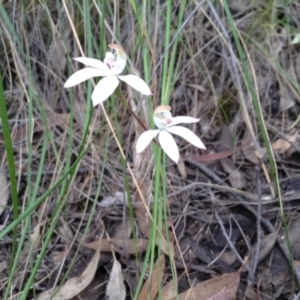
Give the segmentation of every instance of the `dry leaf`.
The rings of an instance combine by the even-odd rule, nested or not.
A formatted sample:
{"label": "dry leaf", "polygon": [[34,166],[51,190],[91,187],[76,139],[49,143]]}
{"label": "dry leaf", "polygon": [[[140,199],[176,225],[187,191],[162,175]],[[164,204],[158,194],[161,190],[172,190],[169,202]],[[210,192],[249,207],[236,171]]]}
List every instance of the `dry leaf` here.
{"label": "dry leaf", "polygon": [[145,237],[148,237],[152,222],[148,215],[146,210],[143,206],[143,204],[140,204],[142,205],[136,207],[135,211],[135,215],[138,227]]}
{"label": "dry leaf", "polygon": [[28,258],[28,254],[33,251],[32,250],[36,249],[40,247],[40,239],[41,223],[39,223],[34,226],[31,236],[30,234],[30,240],[27,240],[24,244],[23,248],[21,252],[21,258],[22,262],[24,260],[25,262]]}
{"label": "dry leaf", "polygon": [[234,165],[231,159],[227,158],[224,158],[220,160],[220,162],[224,170],[228,175],[228,178],[232,187],[239,190],[244,189],[248,186],[247,181],[243,172],[237,169]]}
{"label": "dry leaf", "polygon": [[128,219],[123,220],[119,225],[114,228],[113,232],[111,235],[112,238],[117,239],[123,240],[125,239],[129,239],[132,233],[132,225],[131,220],[127,218]]}
{"label": "dry leaf", "polygon": [[[258,256],[258,262],[261,262],[269,253],[274,247],[276,240],[277,240],[278,230],[268,235],[267,235],[262,239]],[[246,263],[243,267],[242,272],[247,271],[247,270],[246,266],[251,267],[252,261],[253,261],[256,249],[256,242],[251,248],[250,253],[247,255],[249,258]]]}
{"label": "dry leaf", "polygon": [[295,35],[291,43],[292,44],[299,44],[300,42],[300,33],[299,33]]}
{"label": "dry leaf", "polygon": [[121,204],[125,206],[128,206],[128,201],[127,197],[126,192],[119,192],[117,191],[114,196],[108,195],[110,196],[105,197],[99,204],[100,207],[109,207],[113,205],[116,205]]}
{"label": "dry leaf", "polygon": [[4,170],[0,169],[0,216],[5,208],[6,208],[9,197],[9,184],[8,184]]}
{"label": "dry leaf", "polygon": [[[222,275],[200,283],[192,287],[188,290],[183,293],[179,294],[179,299],[182,300],[230,300],[234,299],[239,285],[240,277],[240,272],[231,273]],[[173,300],[178,299],[175,297],[171,299]]]}
{"label": "dry leaf", "polygon": [[257,293],[254,291],[253,287],[251,287],[247,285],[245,293],[246,297],[247,300],[259,300]]}
{"label": "dry leaf", "polygon": [[161,254],[160,258],[157,261],[153,269],[152,273],[146,281],[139,295],[138,300],[154,300],[162,283],[165,267],[165,255]]}
{"label": "dry leaf", "polygon": [[209,163],[217,161],[223,158],[225,158],[233,154],[235,152],[232,149],[221,151],[215,153],[196,155],[191,155],[190,158],[196,161],[204,163]]}
{"label": "dry leaf", "polygon": [[106,296],[108,300],[122,300],[126,298],[126,291],[124,283],[124,279],[121,266],[119,262],[115,259],[113,265],[112,270],[110,274],[109,281],[107,285],[106,292]]}
{"label": "dry leaf", "polygon": [[91,283],[89,284],[85,290],[84,290],[78,295],[70,299],[73,300],[99,300],[99,296],[102,292],[102,279],[99,277],[101,276],[95,276]]}
{"label": "dry leaf", "polygon": [[31,237],[31,242],[33,246],[33,249],[35,249],[39,246],[40,236],[40,230],[41,226],[39,222],[35,227],[34,226],[33,232],[30,237]]}
{"label": "dry leaf", "polygon": [[100,241],[96,241],[89,243],[83,243],[83,246],[87,248],[95,250],[99,247],[101,252],[111,252],[111,246],[117,252],[124,256],[127,256],[131,254],[141,253],[145,251],[147,248],[148,241],[145,239],[126,239],[128,238],[123,239],[119,239],[111,238],[109,242],[107,239],[103,239]]}
{"label": "dry leaf", "polygon": [[51,299],[52,294],[56,291],[52,288],[38,295],[37,300],[46,300],[50,299],[55,300],[68,300],[77,295],[81,292],[90,284],[94,277],[98,267],[98,263],[100,256],[100,246],[95,252],[95,253],[89,264],[86,267],[83,273],[77,277],[73,277],[67,280],[61,287],[55,295]]}
{"label": "dry leaf", "polygon": [[236,262],[237,258],[237,257],[234,251],[232,250],[228,250],[230,251],[226,251],[222,253],[221,252],[220,259],[221,259],[229,265],[233,265]]}
{"label": "dry leaf", "polygon": [[180,174],[183,179],[186,179],[187,177],[186,169],[184,160],[182,159],[180,159],[177,165],[177,168]]}
{"label": "dry leaf", "polygon": [[[228,174],[228,178],[232,187],[241,190],[241,189],[245,189],[247,186],[247,182],[245,178],[245,176],[242,171],[238,170],[234,164],[231,158],[230,158],[225,157],[220,160],[220,162],[224,171]],[[220,137],[220,144],[218,148],[220,150],[225,150],[231,149],[234,147],[232,139],[231,131],[229,126],[224,126]]]}
{"label": "dry leaf", "polygon": [[176,297],[176,293],[174,289],[174,283],[172,280],[168,282],[163,288],[161,293],[162,295],[162,299],[167,300],[174,299],[172,298]]}
{"label": "dry leaf", "polygon": [[[156,239],[156,245],[161,247],[161,251],[167,255],[173,257],[175,257],[174,238],[171,232],[164,234],[164,238],[162,238],[161,234],[157,232]],[[169,239],[165,238],[166,235],[169,234]]]}
{"label": "dry leaf", "polygon": [[256,165],[259,164],[259,161],[257,153],[257,147],[256,147],[250,132],[247,128],[246,130],[243,137],[242,144],[242,150],[245,157],[251,162]]}
{"label": "dry leaf", "polygon": [[299,130],[296,130],[296,131],[290,134],[286,139],[280,138],[273,143],[272,145],[272,149],[276,151],[277,151],[282,154],[286,152],[292,145],[296,140],[298,136]]}

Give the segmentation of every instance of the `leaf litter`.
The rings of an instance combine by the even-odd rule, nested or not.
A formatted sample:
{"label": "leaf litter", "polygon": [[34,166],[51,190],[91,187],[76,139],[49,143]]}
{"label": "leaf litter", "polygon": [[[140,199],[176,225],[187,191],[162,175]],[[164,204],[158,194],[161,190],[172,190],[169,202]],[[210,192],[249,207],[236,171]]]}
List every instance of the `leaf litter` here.
{"label": "leaf litter", "polygon": [[[172,299],[178,294],[181,299],[235,299],[243,299],[245,293],[249,299],[291,299],[298,292],[291,284],[293,278],[289,263],[282,253],[279,242],[286,242],[282,231],[277,232],[274,228],[280,227],[280,207],[277,199],[270,192],[273,183],[257,167],[263,162],[266,166],[266,172],[270,172],[262,139],[248,95],[240,95],[231,72],[233,58],[228,59],[227,46],[215,31],[216,25],[199,9],[182,30],[177,65],[179,71],[170,102],[174,115],[200,116],[201,120],[193,130],[204,140],[208,151],[198,151],[177,140],[182,160],[177,167],[167,160],[167,190],[168,196],[169,220],[164,220],[170,231],[159,232],[156,244],[162,246],[163,254],[156,253],[156,264],[151,276],[145,278],[143,294],[155,299],[161,286],[164,299]],[[78,168],[74,182],[66,196],[65,208],[51,240],[51,244],[36,276],[32,293],[47,298],[53,293],[56,286],[62,286],[55,299],[103,299],[109,285],[111,298],[117,286],[121,290],[120,299],[125,299],[123,277],[126,285],[126,298],[130,299],[136,288],[149,240],[153,199],[153,154],[151,150],[135,156],[130,150],[127,158],[134,167],[143,199],[130,181],[129,186],[133,203],[134,222],[130,221],[129,202],[126,197],[123,170],[114,141],[109,133],[107,159],[104,154],[107,127],[98,135],[98,131],[103,122],[102,112],[94,109],[90,131],[95,134],[92,146],[87,152]],[[86,105],[84,85],[74,92],[75,116],[70,115],[70,102],[62,86],[67,73],[65,55],[56,55],[72,48],[70,56],[78,56],[78,49],[73,49],[74,41],[70,34],[64,46],[60,36],[49,38],[51,31],[43,21],[43,8],[34,10],[29,10],[28,15],[34,24],[24,38],[28,44],[35,74],[30,83],[26,74],[26,61],[7,43],[12,37],[1,36],[8,50],[7,57],[0,62],[6,89],[7,103],[10,109],[14,148],[18,170],[20,208],[26,204],[28,114],[26,92],[19,83],[25,81],[25,87],[34,84],[38,97],[46,111],[46,125],[39,111],[34,107],[34,117],[32,179],[36,183],[43,135],[51,134],[52,144],[47,145],[47,153],[39,189],[39,195],[48,190],[59,177],[56,152],[61,162],[66,158],[70,119],[74,122],[74,138],[72,142],[72,159],[76,159],[80,151]],[[299,124],[299,94],[297,90],[299,63],[298,45],[293,39],[298,35],[294,32],[290,35],[278,28],[258,24],[265,12],[263,5],[229,1],[238,28],[258,39],[263,35],[263,45],[273,57],[269,58],[255,48],[255,44],[245,41],[253,69],[253,76],[258,84],[257,89],[265,122],[285,133],[282,137],[268,129],[277,164],[285,214],[290,224],[288,228],[294,264],[299,267],[298,243],[299,239],[299,152],[293,145],[298,144]],[[39,224],[33,215],[32,232],[27,236],[28,244],[23,245],[22,258],[27,256],[31,248],[35,260],[56,206],[58,193],[54,191],[48,198],[45,211],[39,208],[37,215],[43,214]],[[135,122],[132,130],[132,117],[116,102],[116,117],[120,124],[125,149],[133,149],[131,137],[142,133],[143,129]],[[123,91],[130,103],[132,110],[138,114],[144,123],[149,123],[147,101],[137,101],[131,89],[126,87]],[[0,179],[1,225],[10,220],[8,182]],[[10,241],[8,237],[1,241],[0,256],[1,282],[7,282]],[[296,4],[290,2],[284,11],[274,6],[274,15],[280,13],[283,19],[290,18],[299,29],[299,10]],[[253,286],[246,285],[247,271],[240,272],[245,257],[250,257],[246,264],[250,269],[253,259],[258,260]],[[127,26],[119,35],[125,50],[135,50],[134,35]],[[18,276],[27,278],[31,271],[22,260],[16,273],[16,288],[10,292],[17,295],[23,286]],[[149,44],[153,59],[153,68],[164,53],[163,45],[152,39]],[[248,114],[254,128],[254,136],[250,134],[239,108],[242,100],[247,101]],[[56,32],[66,32],[65,24],[59,20],[55,8],[50,8],[49,13],[54,20],[53,25]],[[153,78],[156,94],[153,99],[153,105],[159,104],[160,74],[158,71]],[[257,219],[263,224],[260,251],[254,258],[257,242]],[[111,235],[110,240],[97,238],[103,233],[102,220]],[[0,134],[0,162],[5,162],[4,141]],[[100,179],[103,165],[103,184],[100,195],[96,193]],[[216,3],[215,8],[224,24],[222,6]],[[16,28],[27,28],[18,17],[14,22]],[[194,10],[194,3],[188,3],[185,18]],[[222,137],[222,132],[230,128],[230,136]],[[138,61],[133,63],[140,72],[143,68]],[[174,265],[176,276],[172,276],[170,259]],[[157,29],[163,33],[163,26],[152,24]],[[28,37],[40,37],[38,44]],[[12,83],[8,67],[16,79]],[[159,6],[158,11],[165,12],[164,6]],[[198,66],[207,72],[204,77]],[[36,63],[45,61],[43,68]],[[87,294],[89,289],[94,291],[93,295]],[[99,37],[95,35],[96,42],[100,44]],[[97,202],[93,212],[91,204]],[[282,67],[276,68],[274,60]],[[168,292],[164,292],[164,287],[170,287]],[[178,14],[174,6],[174,18]],[[117,18],[117,26],[123,23]],[[262,210],[258,212],[259,200]],[[66,273],[65,282],[60,282]],[[117,252],[117,259],[111,254]],[[19,74],[13,70],[21,70]]]}
{"label": "leaf litter", "polygon": [[126,291],[124,283],[124,278],[122,273],[122,269],[120,264],[115,258],[113,264],[112,268],[107,286],[106,291],[106,296],[108,300],[125,300],[126,296]]}

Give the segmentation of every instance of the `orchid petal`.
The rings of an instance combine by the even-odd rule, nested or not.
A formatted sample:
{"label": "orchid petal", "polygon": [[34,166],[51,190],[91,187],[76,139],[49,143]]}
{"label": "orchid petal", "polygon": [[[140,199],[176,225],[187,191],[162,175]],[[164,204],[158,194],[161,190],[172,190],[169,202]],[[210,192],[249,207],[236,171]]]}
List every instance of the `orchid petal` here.
{"label": "orchid petal", "polygon": [[104,76],[103,73],[103,71],[98,69],[92,68],[85,68],[78,71],[71,75],[65,83],[64,86],[66,88],[72,87],[91,78],[100,76]]}
{"label": "orchid petal", "polygon": [[187,128],[180,126],[174,126],[166,128],[167,131],[171,133],[179,136],[186,140],[190,143],[197,147],[202,149],[206,149],[206,148],[202,142],[199,137],[190,130]]}
{"label": "orchid petal", "polygon": [[167,125],[170,126],[176,125],[182,123],[187,123],[187,124],[191,123],[195,123],[199,121],[201,119],[191,117],[189,116],[179,116],[172,118],[172,122]]}
{"label": "orchid petal", "polygon": [[175,141],[171,134],[164,130],[161,130],[158,137],[160,145],[164,151],[169,157],[171,159],[175,162],[178,163],[179,159],[179,151]]}
{"label": "orchid petal", "polygon": [[96,86],[92,94],[92,96],[93,106],[95,106],[109,98],[118,86],[119,82],[118,78],[115,76],[112,75],[102,78]]}
{"label": "orchid petal", "polygon": [[104,62],[105,64],[110,61],[114,60],[115,56],[112,54],[114,53],[108,52],[107,51],[104,59]]}
{"label": "orchid petal", "polygon": [[101,61],[100,60],[86,57],[78,57],[73,59],[81,63],[86,65],[87,66],[101,70],[107,73],[105,74],[107,75],[100,75],[103,76],[107,76],[110,71],[107,65]]}
{"label": "orchid petal", "polygon": [[167,124],[166,120],[159,118],[158,118],[154,116],[153,115],[153,120],[157,128],[162,129],[166,128]]}
{"label": "orchid petal", "polygon": [[117,75],[121,74],[124,70],[126,66],[127,59],[125,54],[123,52],[119,51],[117,51],[115,55],[116,60],[115,61],[113,67],[111,69],[111,74],[116,75]]}
{"label": "orchid petal", "polygon": [[157,135],[159,132],[159,130],[149,130],[144,132],[139,136],[139,137],[136,144],[136,153],[139,153],[143,151],[151,142]]}
{"label": "orchid petal", "polygon": [[149,87],[145,81],[139,77],[134,75],[127,75],[123,76],[118,76],[119,79],[125,82],[133,88],[140,92],[141,93],[148,96],[152,95],[152,94]]}

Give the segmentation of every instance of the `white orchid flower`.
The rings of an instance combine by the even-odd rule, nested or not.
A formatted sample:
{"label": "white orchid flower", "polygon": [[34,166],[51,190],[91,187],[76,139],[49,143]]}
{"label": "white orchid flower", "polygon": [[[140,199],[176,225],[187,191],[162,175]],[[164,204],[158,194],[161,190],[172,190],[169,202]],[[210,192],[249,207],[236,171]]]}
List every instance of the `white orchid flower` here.
{"label": "white orchid flower", "polygon": [[158,135],[158,140],[161,146],[164,151],[174,162],[178,163],[179,159],[179,151],[175,141],[171,134],[177,135],[183,138],[195,146],[202,149],[206,149],[200,138],[195,135],[192,131],[184,127],[175,125],[182,123],[194,123],[199,121],[200,119],[195,118],[187,116],[178,116],[173,118],[170,111],[172,107],[162,105],[164,106],[158,106],[154,111],[153,118],[155,125],[160,129],[150,130],[146,131],[141,134],[137,141],[136,148],[136,153],[142,152],[151,142]]}
{"label": "white orchid flower", "polygon": [[127,75],[121,76],[120,74],[125,70],[127,58],[123,49],[118,44],[110,44],[108,45],[114,52],[107,52],[103,62],[99,60],[85,57],[78,57],[73,59],[88,66],[88,67],[75,72],[65,83],[65,88],[72,87],[91,78],[99,76],[103,77],[96,86],[92,94],[93,107],[104,101],[113,93],[119,84],[119,80],[123,81],[130,85],[133,88],[145,95],[151,96],[152,94],[149,87],[145,81],[139,77],[134,75]]}

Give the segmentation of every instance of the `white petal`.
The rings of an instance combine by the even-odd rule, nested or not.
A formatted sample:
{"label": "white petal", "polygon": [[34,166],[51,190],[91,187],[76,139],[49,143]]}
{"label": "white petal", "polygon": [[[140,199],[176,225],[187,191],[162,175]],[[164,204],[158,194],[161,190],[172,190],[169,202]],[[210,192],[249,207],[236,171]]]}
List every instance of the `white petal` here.
{"label": "white petal", "polygon": [[72,87],[91,78],[100,76],[104,76],[103,73],[103,71],[98,69],[92,68],[85,68],[78,71],[71,75],[65,83],[64,86],[66,88]]}
{"label": "white petal", "polygon": [[158,118],[154,116],[153,115],[153,120],[157,128],[162,129],[166,128],[167,124],[167,123],[164,119]]}
{"label": "white petal", "polygon": [[150,130],[143,132],[139,137],[136,144],[136,153],[139,153],[143,151],[157,135],[159,132],[159,130]]}
{"label": "white petal", "polygon": [[108,67],[108,66],[101,61],[100,60],[86,57],[79,57],[75,58],[72,58],[75,60],[86,65],[87,66],[91,67],[96,68],[105,72],[106,72],[106,75],[102,75],[102,76],[106,76],[109,71],[110,71]]}
{"label": "white petal", "polygon": [[168,124],[168,126],[171,126],[176,125],[182,123],[195,123],[199,121],[201,119],[191,117],[189,116],[178,116],[173,118],[171,123]]}
{"label": "white petal", "polygon": [[104,63],[106,63],[108,61],[114,60],[115,57],[114,56],[112,52],[106,52],[105,58],[104,59]]}
{"label": "white petal", "polygon": [[111,71],[111,74],[117,75],[121,74],[124,70],[126,66],[127,59],[125,54],[121,52],[117,52],[116,55],[116,60],[113,66],[110,71]]}
{"label": "white petal", "polygon": [[178,163],[179,159],[179,151],[175,141],[171,134],[164,130],[160,131],[158,138],[161,146],[164,151],[174,162]]}
{"label": "white petal", "polygon": [[202,149],[206,149],[206,148],[198,136],[193,133],[192,131],[187,128],[180,126],[172,126],[165,129],[169,132],[177,135],[188,141],[190,143],[197,147]]}
{"label": "white petal", "polygon": [[104,101],[110,96],[111,96],[117,87],[119,83],[119,81],[117,77],[112,75],[105,77],[99,81],[99,82],[96,86],[92,94],[93,107]]}
{"label": "white petal", "polygon": [[141,93],[148,96],[152,95],[152,94],[149,87],[145,81],[139,77],[134,75],[126,75],[124,76],[118,76],[119,79],[125,82],[132,87]]}

